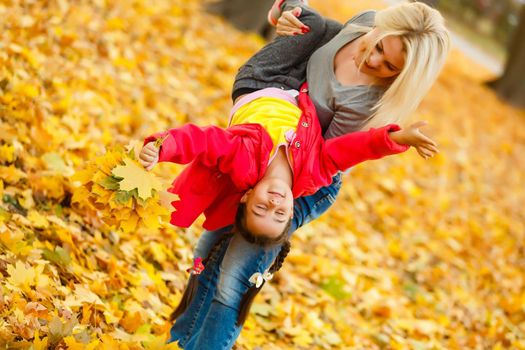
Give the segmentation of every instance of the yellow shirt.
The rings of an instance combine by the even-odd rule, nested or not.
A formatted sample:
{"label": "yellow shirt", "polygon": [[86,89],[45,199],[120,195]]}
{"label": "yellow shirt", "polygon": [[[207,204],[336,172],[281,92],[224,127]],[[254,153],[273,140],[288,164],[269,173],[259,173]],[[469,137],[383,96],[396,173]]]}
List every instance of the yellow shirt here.
{"label": "yellow shirt", "polygon": [[230,125],[244,124],[249,123],[254,123],[262,125],[271,137],[273,144],[272,151],[269,158],[272,159],[275,152],[280,145],[288,145],[292,138],[302,113],[298,107],[289,102],[279,98],[269,97],[260,97],[247,103],[238,109],[233,115],[231,119]]}

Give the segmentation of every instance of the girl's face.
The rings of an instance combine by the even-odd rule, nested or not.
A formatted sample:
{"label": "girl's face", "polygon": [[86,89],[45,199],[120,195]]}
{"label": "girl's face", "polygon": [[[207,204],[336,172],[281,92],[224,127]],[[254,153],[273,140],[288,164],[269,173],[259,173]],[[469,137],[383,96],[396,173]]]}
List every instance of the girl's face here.
{"label": "girl's face", "polygon": [[293,214],[293,195],[289,185],[277,178],[268,178],[261,181],[252,189],[246,192],[240,201],[246,204],[246,209],[245,218],[246,222],[245,226],[251,232],[256,235],[262,235],[271,238],[275,238],[282,234]]}
{"label": "girl's face", "polygon": [[383,79],[393,78],[399,74],[403,68],[405,63],[405,58],[403,42],[399,36],[387,36],[380,40],[372,49],[369,56],[365,57],[366,52],[370,46],[374,44],[376,38],[379,36],[380,32],[378,28],[375,28],[361,37],[358,48],[358,52],[355,58],[355,62],[359,70],[365,74],[376,78]]}

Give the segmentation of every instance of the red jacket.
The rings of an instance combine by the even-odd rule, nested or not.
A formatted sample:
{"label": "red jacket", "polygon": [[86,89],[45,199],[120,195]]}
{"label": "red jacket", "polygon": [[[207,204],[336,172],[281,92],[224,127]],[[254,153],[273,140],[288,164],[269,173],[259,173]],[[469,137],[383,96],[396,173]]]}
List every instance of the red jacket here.
{"label": "red jacket", "polygon": [[[180,200],[171,202],[175,209],[172,213],[170,223],[180,227],[189,227],[202,212],[206,218],[203,227],[209,231],[233,224],[238,204],[244,192],[253,187],[265,174],[273,145],[270,137],[260,124],[240,124],[225,129],[215,126],[199,127],[190,123],[178,128],[152,135],[145,139],[144,145],[168,134],[162,145],[159,154],[159,160],[183,164],[191,163],[174,181],[172,186],[168,191],[179,195]],[[334,175],[341,170],[345,170],[360,162],[402,152],[409,148],[405,145],[399,145],[390,139],[387,132],[399,130],[398,125],[389,125],[382,128],[348,134],[324,141],[314,106],[304,87],[299,94],[299,106],[303,112],[298,124],[295,136],[290,145],[293,175],[293,192],[294,198],[315,193],[321,187],[330,184]]]}

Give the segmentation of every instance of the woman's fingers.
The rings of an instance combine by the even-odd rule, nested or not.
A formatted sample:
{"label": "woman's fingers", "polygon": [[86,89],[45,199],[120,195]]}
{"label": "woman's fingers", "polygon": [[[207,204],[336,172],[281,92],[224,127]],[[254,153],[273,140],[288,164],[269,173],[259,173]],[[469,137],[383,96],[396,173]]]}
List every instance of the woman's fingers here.
{"label": "woman's fingers", "polygon": [[300,13],[301,9],[298,7],[290,11],[284,11],[277,21],[276,29],[276,33],[281,36],[286,35],[291,35],[307,33],[310,29],[301,22],[297,17]]}
{"label": "woman's fingers", "polygon": [[298,18],[299,17],[301,12],[301,7],[297,7],[290,11],[284,11],[281,17],[282,17],[287,20],[290,24],[291,25],[299,29],[306,27]]}
{"label": "woman's fingers", "polygon": [[291,36],[299,34],[303,34],[300,31],[294,28],[289,27],[285,27],[287,28],[276,29],[276,34],[282,36]]}

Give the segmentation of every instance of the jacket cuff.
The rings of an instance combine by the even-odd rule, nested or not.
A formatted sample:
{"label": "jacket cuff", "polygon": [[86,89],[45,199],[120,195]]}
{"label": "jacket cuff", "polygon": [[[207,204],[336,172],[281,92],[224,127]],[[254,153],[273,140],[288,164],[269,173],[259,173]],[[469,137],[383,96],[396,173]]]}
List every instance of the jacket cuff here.
{"label": "jacket cuff", "polygon": [[[144,141],[143,146],[151,142],[155,142],[157,139],[165,137],[168,133],[167,131],[163,132],[159,132],[151,135],[145,138]],[[165,153],[161,144],[161,146],[159,150],[159,158],[158,162],[161,162],[166,161],[166,151]],[[167,140],[171,137],[169,135],[168,137],[164,142],[169,141]]]}
{"label": "jacket cuff", "polygon": [[389,132],[392,132],[401,130],[400,126],[396,124],[388,124],[387,126],[377,129],[374,135],[374,148],[381,154],[395,154],[404,152],[410,148],[410,145],[405,145],[399,144],[392,140],[389,135]]}

